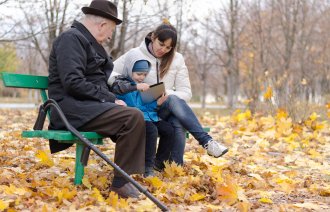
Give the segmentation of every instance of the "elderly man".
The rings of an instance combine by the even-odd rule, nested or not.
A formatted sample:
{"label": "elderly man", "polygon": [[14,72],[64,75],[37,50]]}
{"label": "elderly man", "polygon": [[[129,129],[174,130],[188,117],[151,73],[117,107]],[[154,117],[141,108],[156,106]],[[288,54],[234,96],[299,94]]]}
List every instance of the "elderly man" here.
{"label": "elderly man", "polygon": [[[124,102],[116,99],[114,94],[110,92],[107,84],[107,80],[112,72],[113,66],[112,58],[107,53],[101,44],[111,38],[116,26],[122,22],[117,16],[117,7],[111,2],[104,0],[93,0],[89,7],[83,7],[82,11],[85,15],[84,19],[80,22],[74,21],[70,29],[64,32],[54,41],[51,53],[49,59],[49,97],[57,101],[70,123],[76,128],[82,131],[93,131],[105,136],[109,137],[116,143],[115,154],[115,163],[129,174],[139,174],[144,173],[145,135],[145,124],[142,113],[136,109],[132,108],[126,107]],[[120,174],[115,171],[111,187],[111,190],[116,192],[122,197],[130,197],[137,198],[139,194],[138,190],[130,183],[125,180]],[[51,121],[49,129],[65,129],[64,125],[55,111],[51,113]],[[61,144],[56,141],[52,140],[50,146],[52,153],[68,148],[67,144]]]}

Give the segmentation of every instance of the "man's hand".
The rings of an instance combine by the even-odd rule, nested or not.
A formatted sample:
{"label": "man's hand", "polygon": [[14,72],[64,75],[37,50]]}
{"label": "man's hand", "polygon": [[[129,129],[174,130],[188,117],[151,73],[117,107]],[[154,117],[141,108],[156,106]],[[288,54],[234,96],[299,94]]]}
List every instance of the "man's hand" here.
{"label": "man's hand", "polygon": [[142,92],[148,90],[150,86],[146,83],[138,83],[137,86],[137,90],[142,91]]}
{"label": "man's hand", "polygon": [[162,105],[167,99],[168,98],[168,94],[167,96],[164,92],[163,94],[159,99],[158,97],[157,104],[158,106]]}
{"label": "man's hand", "polygon": [[116,98],[115,103],[122,106],[127,106],[127,105],[123,100],[119,100],[117,99]]}

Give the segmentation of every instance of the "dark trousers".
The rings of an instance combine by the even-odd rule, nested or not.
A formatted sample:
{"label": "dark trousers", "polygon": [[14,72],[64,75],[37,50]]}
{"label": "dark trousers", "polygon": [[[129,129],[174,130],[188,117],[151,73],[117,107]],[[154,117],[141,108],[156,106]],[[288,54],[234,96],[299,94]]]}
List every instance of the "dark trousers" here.
{"label": "dark trousers", "polygon": [[[161,120],[157,122],[146,121],[146,143],[145,162],[145,166],[148,167],[153,167],[155,158],[155,154],[157,159],[157,161],[162,162],[169,160],[170,156],[171,148],[172,150],[173,140],[174,130],[171,124],[165,121]],[[159,143],[158,145],[157,154],[156,154],[157,140],[158,134],[160,137]]]}
{"label": "dark trousers", "polygon": [[[88,131],[93,131],[98,133],[104,136],[109,137],[116,143],[114,161],[116,164],[128,174],[140,174],[144,173],[145,155],[145,122],[142,113],[138,110],[134,108],[127,107],[121,106],[117,106],[105,112],[83,126],[79,128],[79,130]],[[113,171],[115,176],[121,176],[117,171]]]}

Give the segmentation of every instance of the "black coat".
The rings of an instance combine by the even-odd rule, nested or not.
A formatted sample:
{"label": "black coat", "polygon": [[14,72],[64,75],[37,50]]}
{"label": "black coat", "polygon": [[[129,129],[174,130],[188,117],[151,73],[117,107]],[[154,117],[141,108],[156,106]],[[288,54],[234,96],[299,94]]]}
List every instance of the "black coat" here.
{"label": "black coat", "polygon": [[[48,90],[49,98],[56,100],[72,126],[78,129],[92,119],[104,112],[116,106],[115,101],[115,95],[111,93],[107,84],[107,80],[112,72],[113,66],[112,58],[108,56],[105,50],[95,39],[85,27],[85,26],[75,20],[72,26],[69,30],[64,32],[54,41],[49,60],[49,86]],[[51,123],[48,129],[66,129],[56,112],[51,112]],[[50,144],[51,152],[56,152],[68,147],[68,145],[63,145],[51,140]]]}

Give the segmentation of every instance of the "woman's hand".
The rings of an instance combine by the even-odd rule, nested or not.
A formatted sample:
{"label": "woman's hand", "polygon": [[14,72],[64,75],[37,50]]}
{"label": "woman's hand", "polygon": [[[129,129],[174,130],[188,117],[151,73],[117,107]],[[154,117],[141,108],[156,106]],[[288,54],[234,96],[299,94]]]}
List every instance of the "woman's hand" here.
{"label": "woman's hand", "polygon": [[137,90],[142,91],[142,92],[148,90],[150,86],[146,83],[138,83],[137,86]]}
{"label": "woman's hand", "polygon": [[167,99],[168,98],[168,94],[167,96],[164,92],[163,94],[159,99],[158,97],[157,104],[158,106],[162,105]]}

